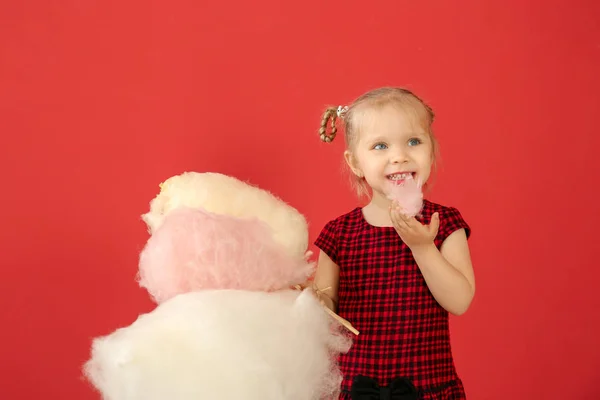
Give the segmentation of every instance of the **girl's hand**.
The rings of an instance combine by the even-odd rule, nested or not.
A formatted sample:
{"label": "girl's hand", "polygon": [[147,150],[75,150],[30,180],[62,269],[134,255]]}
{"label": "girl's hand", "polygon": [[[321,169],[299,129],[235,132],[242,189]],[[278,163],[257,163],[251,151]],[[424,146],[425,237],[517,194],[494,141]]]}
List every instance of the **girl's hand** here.
{"label": "girl's hand", "polygon": [[404,243],[413,251],[418,247],[427,246],[433,244],[439,228],[439,215],[437,212],[433,214],[430,225],[425,225],[421,223],[414,217],[409,217],[402,213],[401,208],[395,201],[390,208],[390,214],[391,220],[396,231],[399,235]]}

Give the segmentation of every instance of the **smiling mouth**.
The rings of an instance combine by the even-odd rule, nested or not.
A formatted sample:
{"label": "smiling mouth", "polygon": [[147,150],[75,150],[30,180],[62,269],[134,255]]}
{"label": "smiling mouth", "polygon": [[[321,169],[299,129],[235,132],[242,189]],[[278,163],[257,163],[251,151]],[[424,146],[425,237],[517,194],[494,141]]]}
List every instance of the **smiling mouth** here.
{"label": "smiling mouth", "polygon": [[400,173],[388,175],[387,178],[396,184],[399,184],[405,182],[405,181],[410,179],[414,179],[415,175],[415,172],[403,172],[405,173]]}

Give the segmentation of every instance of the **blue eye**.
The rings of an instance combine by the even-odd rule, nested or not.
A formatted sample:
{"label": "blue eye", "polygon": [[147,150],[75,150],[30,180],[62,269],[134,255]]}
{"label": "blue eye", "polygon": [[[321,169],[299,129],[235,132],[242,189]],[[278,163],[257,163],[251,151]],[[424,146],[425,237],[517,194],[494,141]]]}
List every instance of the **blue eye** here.
{"label": "blue eye", "polygon": [[413,138],[409,140],[409,146],[415,146],[422,143],[421,142],[420,140],[416,138]]}
{"label": "blue eye", "polygon": [[376,150],[381,150],[385,148],[387,148],[387,146],[385,144],[381,143],[377,144],[372,148]]}

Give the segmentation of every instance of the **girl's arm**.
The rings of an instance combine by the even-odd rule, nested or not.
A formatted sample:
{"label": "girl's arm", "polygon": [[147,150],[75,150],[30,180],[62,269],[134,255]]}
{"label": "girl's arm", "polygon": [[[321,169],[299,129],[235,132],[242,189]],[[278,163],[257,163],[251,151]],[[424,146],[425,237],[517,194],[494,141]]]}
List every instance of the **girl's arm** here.
{"label": "girl's arm", "polygon": [[336,312],[338,298],[339,278],[339,266],[334,262],[330,258],[325,252],[320,251],[317,267],[313,284],[314,289],[322,303],[332,311]]}
{"label": "girl's arm", "polygon": [[394,226],[404,243],[409,247],[430,291],[439,304],[450,313],[456,315],[462,315],[469,307],[475,292],[475,285],[473,269],[465,229],[457,229],[446,238],[438,250],[434,242],[440,226],[440,215],[436,211],[432,216],[430,224],[426,225],[422,224],[413,217],[408,217],[401,212],[398,204],[394,203],[390,208],[390,215]]}
{"label": "girl's arm", "polygon": [[475,290],[475,282],[469,247],[464,229],[460,229],[449,235],[438,250],[433,242],[429,244],[414,246],[410,249],[432,294],[441,306],[453,315],[460,315],[467,311],[474,296]]}

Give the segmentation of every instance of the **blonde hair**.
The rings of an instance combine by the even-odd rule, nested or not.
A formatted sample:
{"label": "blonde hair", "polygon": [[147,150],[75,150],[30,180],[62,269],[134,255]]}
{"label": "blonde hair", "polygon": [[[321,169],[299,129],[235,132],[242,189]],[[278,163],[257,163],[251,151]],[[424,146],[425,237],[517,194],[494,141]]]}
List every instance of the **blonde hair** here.
{"label": "blonde hair", "polygon": [[[323,114],[319,134],[322,141],[326,143],[331,143],[337,135],[338,128],[336,124],[339,117],[344,123],[345,140],[347,149],[352,150],[357,140],[360,123],[361,110],[365,112],[375,108],[380,109],[389,105],[396,106],[407,112],[411,112],[421,124],[429,136],[432,144],[432,153],[433,167],[435,167],[439,148],[432,126],[435,116],[432,109],[421,99],[408,89],[395,87],[382,87],[364,93],[348,106],[328,107]],[[369,187],[364,179],[351,173],[353,185],[359,196],[369,196]],[[330,133],[327,132],[328,122],[330,126]]]}

